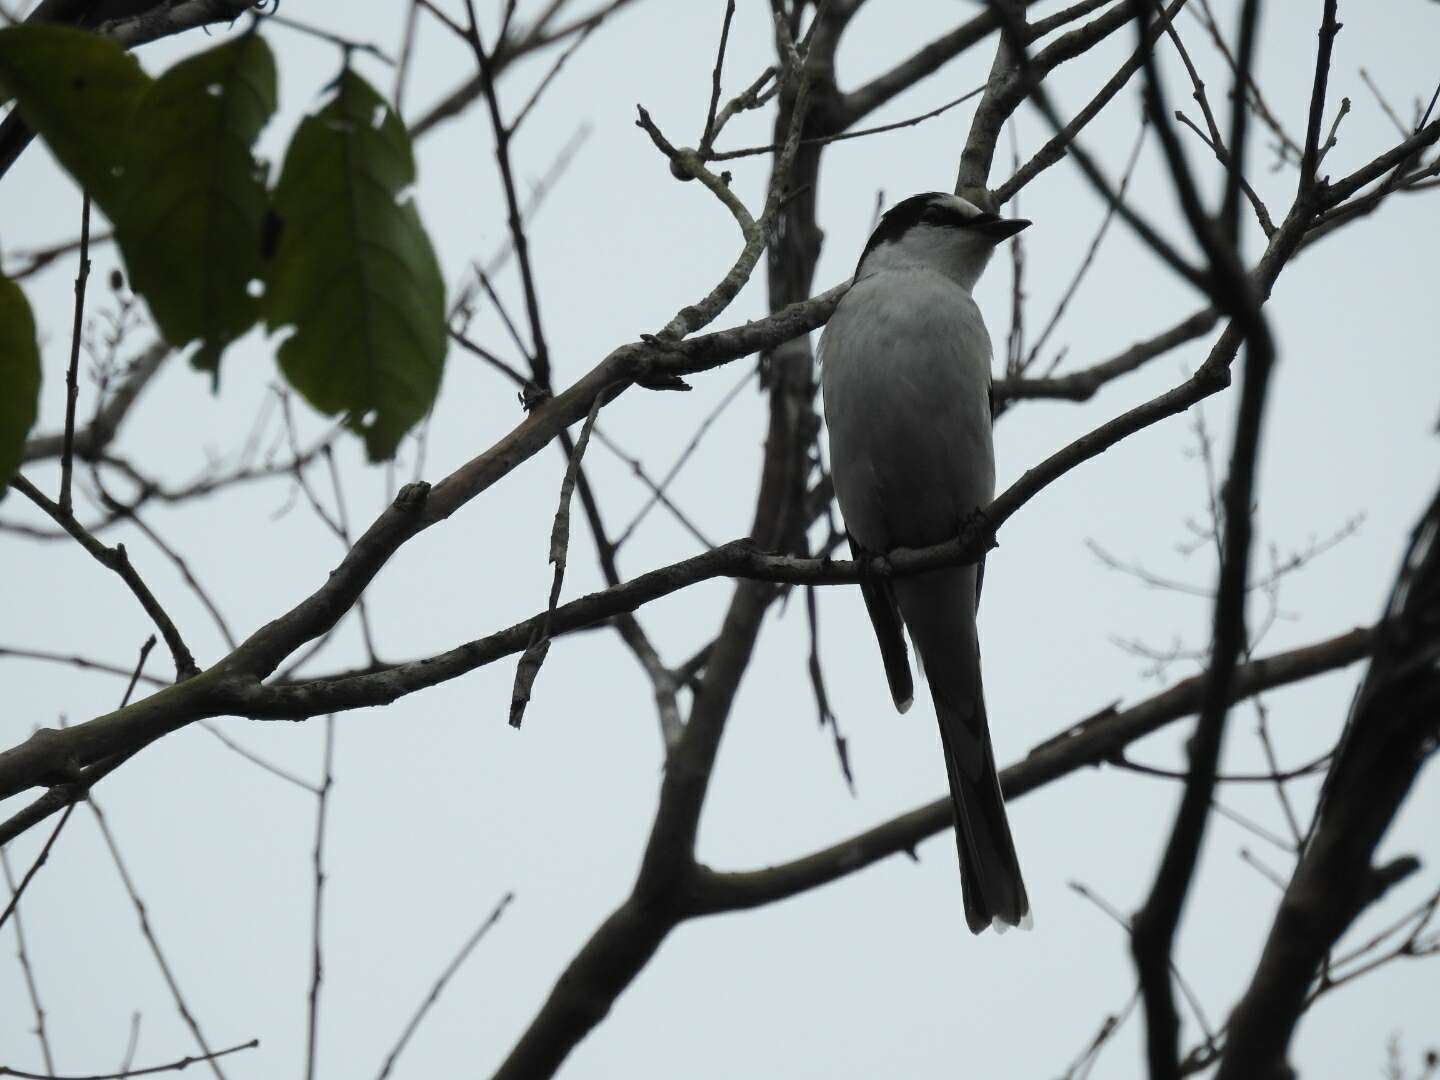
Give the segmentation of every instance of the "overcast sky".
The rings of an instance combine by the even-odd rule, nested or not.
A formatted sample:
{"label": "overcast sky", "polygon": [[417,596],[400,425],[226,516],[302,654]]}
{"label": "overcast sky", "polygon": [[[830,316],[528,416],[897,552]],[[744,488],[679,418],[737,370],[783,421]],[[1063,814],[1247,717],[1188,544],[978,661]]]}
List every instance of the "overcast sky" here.
{"label": "overcast sky", "polygon": [[[630,887],[658,793],[663,753],[647,680],[614,634],[595,631],[552,648],[520,733],[506,727],[513,659],[383,708],[340,716],[331,811],[320,1070],[325,1077],[372,1076],[439,971],[505,892],[516,898],[405,1052],[397,1076],[485,1075],[505,1056],[570,958]],[[683,925],[561,1070],[562,1076],[1056,1077],[1135,986],[1124,931],[1066,885],[1078,880],[1125,913],[1143,900],[1180,788],[1109,768],[1086,771],[1011,804],[1011,818],[1037,919],[1034,933],[974,938],[966,931],[951,837],[780,905]],[[1285,270],[1268,309],[1280,348],[1261,466],[1258,552],[1302,550],[1365,515],[1356,534],[1285,582],[1263,654],[1317,641],[1376,618],[1408,533],[1435,488],[1440,390],[1433,274],[1440,192],[1404,198],[1308,251]],[[732,220],[699,184],[678,184],[632,120],[639,101],[677,144],[699,136],[722,3],[641,0],[594,35],[567,65],[514,144],[521,175],[538,178],[583,125],[591,132],[529,231],[558,385],[704,294],[739,250]],[[1196,670],[1180,659],[1157,678],[1112,639],[1203,646],[1210,605],[1103,568],[1087,540],[1156,574],[1207,586],[1215,570],[1208,549],[1181,553],[1207,503],[1191,416],[1166,421],[1068,475],[1006,525],[988,564],[981,626],[989,709],[1002,764],[1112,701],[1135,701]],[[197,726],[150,747],[96,789],[190,1006],[214,1047],[260,1037],[263,1046],[226,1061],[230,1077],[294,1075],[303,1059],[315,799],[232,754]],[[808,640],[800,598],[772,612],[734,709],[701,825],[700,859],[738,870],[796,857],[938,796],[946,784],[929,701],[895,716],[857,590],[840,587],[820,596],[822,660],[857,775],[852,798],[817,720],[805,668]],[[22,907],[60,1073],[102,1072],[119,1064],[133,1011],[143,1015],[137,1065],[171,1060],[193,1050],[89,812],[78,810]],[[368,594],[380,656],[406,660],[485,634],[543,607],[551,575],[545,559],[563,459],[550,450],[401,551]],[[148,518],[188,560],[243,636],[320,584],[342,551],[281,480]],[[77,547],[0,536],[0,642],[130,664],[150,627],[130,595]],[[177,482],[239,448],[277,377],[272,348],[256,333],[228,353],[218,396],[180,360],[169,362],[126,425],[118,450]],[[1348,173],[1399,138],[1358,74],[1364,66],[1405,116],[1439,79],[1440,5],[1343,3],[1330,94],[1353,102],[1325,170]],[[1217,817],[1175,957],[1215,1026],[1251,974],[1279,892],[1238,855],[1243,848],[1288,877],[1288,855]],[[817,286],[842,281],[866,238],[876,200],[952,186],[970,105],[924,124],[827,149],[818,202],[826,239]],[[1320,1003],[1301,1026],[1295,1058],[1306,1076],[1377,1076],[1396,1032],[1410,1061],[1439,1038],[1440,963],[1395,964]],[[1203,303],[1117,225],[1050,345],[1077,369],[1161,330]],[[481,108],[420,142],[418,201],[451,283],[505,241],[504,212]],[[714,425],[679,480],[674,498],[712,543],[748,530],[764,432],[763,398],[750,385]],[[1181,379],[1203,359],[1212,334],[1080,404],[1028,402],[1006,415],[996,435],[1000,488],[1062,444]],[[1022,192],[1030,333],[1048,316],[1098,227],[1104,207],[1065,162]],[[453,352],[432,426],[423,475],[435,481],[521,419],[512,388],[466,354]],[[658,475],[754,361],[742,360],[697,378],[691,395],[630,393],[602,413],[603,430]],[[0,744],[114,708],[123,682],[67,667],[5,659]],[[842,87],[858,85],[978,9],[952,0],[870,3],[848,32],[837,62]],[[76,234],[81,197],[38,144],[0,182],[0,233],[6,254]],[[1268,4],[1257,74],[1277,115],[1302,130],[1320,3]],[[1296,765],[1332,745],[1360,667],[1266,696],[1283,764]],[[274,26],[282,106],[262,140],[272,161],[338,68],[334,47]],[[43,338],[42,430],[60,426],[74,259],[25,283]],[[673,665],[713,636],[733,586],[717,580],[647,607],[641,617]],[[223,641],[176,573],[137,532],[116,530],[205,663],[224,655]],[[324,726],[227,720],[221,730],[286,768],[318,778]],[[38,1068],[33,1021],[7,926],[0,951],[0,1064]],[[282,12],[394,48],[408,4],[287,4]],[[465,53],[427,24],[405,101],[411,117],[471,73]],[[984,43],[889,105],[874,123],[922,113],[983,82],[994,46]],[[745,0],[733,30],[725,87],[735,92],[771,60],[766,4]],[[697,540],[657,510],[620,554],[628,575],[695,553]],[[1440,800],[1431,771],[1380,852],[1433,856]],[[1086,145],[1118,176],[1137,132],[1139,96],[1128,91],[1085,134]],[[586,458],[617,532],[647,498],[625,464],[596,444]],[[1132,46],[1125,33],[1048,84],[1062,111],[1076,111]],[[347,440],[340,448],[351,520],[364,525],[385,505],[388,477]],[[1146,145],[1130,193],[1181,242],[1185,238],[1156,147]],[[1278,217],[1295,187],[1257,131],[1253,182]],[[1000,258],[976,292],[998,346],[1008,330],[1009,263]],[[1223,803],[1284,832],[1272,788],[1226,788]],[[1194,18],[1179,22],[1219,108],[1229,82]],[[1138,1076],[1140,1025],[1132,1017],[1095,1075]],[[1234,710],[1226,767],[1258,767],[1253,709]],[[310,670],[318,673],[365,661],[353,620]],[[1187,723],[1139,744],[1137,759],[1177,767]],[[572,546],[567,598],[601,583],[585,540]],[[141,51],[152,73],[207,43],[195,34]],[[501,94],[512,113],[545,69],[543,60],[506,75]],[[729,326],[765,312],[762,273],[718,322]],[[118,257],[97,249],[89,312],[115,310],[105,279]],[[765,158],[735,163],[735,189],[759,207]],[[770,113],[733,123],[724,146],[769,142]],[[1223,456],[1228,447],[1233,391],[1203,407]],[[1391,898],[1394,914],[1437,888],[1429,864]],[[1022,158],[1047,132],[1025,108],[1014,123]],[[11,845],[14,866],[28,868],[48,826]],[[498,321],[483,315],[474,336],[513,356]],[[394,73],[363,55],[356,64],[388,92]],[[1188,146],[1213,192],[1217,168],[1194,139]],[[0,520],[41,524],[15,497]],[[328,425],[300,403],[303,440]],[[417,452],[407,444],[396,474],[409,480]],[[1189,107],[1188,84],[1173,83],[1172,104]],[[1010,173],[1004,140],[992,184]],[[520,310],[512,267],[503,292]],[[53,489],[53,469],[26,472]]]}

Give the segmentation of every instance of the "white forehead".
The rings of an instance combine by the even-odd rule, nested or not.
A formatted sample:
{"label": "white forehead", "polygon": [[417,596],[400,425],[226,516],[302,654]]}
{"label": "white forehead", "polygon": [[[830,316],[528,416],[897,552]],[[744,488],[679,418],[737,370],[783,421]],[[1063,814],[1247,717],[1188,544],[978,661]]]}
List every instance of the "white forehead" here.
{"label": "white forehead", "polygon": [[967,218],[973,218],[983,216],[983,211],[978,207],[960,196],[945,194],[934,200],[936,204],[948,207]]}

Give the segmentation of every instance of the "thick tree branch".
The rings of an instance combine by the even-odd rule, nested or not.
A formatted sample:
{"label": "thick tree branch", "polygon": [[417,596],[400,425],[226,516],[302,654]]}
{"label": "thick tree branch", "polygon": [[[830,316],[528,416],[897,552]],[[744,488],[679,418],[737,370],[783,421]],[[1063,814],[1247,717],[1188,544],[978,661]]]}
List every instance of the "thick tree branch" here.
{"label": "thick tree branch", "polygon": [[[852,91],[841,95],[837,113],[841,128],[850,126],[932,73],[999,28],[1003,20],[994,9],[990,8],[926,45],[893,68]],[[1036,0],[1020,0],[1027,5]]]}
{"label": "thick tree branch", "polygon": [[[1146,53],[1146,106],[1166,154],[1173,184],[1197,242],[1207,254],[1213,299],[1233,316],[1231,329],[1239,328],[1246,341],[1246,365],[1229,473],[1223,491],[1223,531],[1211,653],[1203,705],[1189,748],[1189,773],[1176,818],[1150,893],[1134,919],[1131,940],[1145,1011],[1150,1080],[1179,1080],[1179,1021],[1173,998],[1173,942],[1194,877],[1210,813],[1237,659],[1250,642],[1245,620],[1254,497],[1261,428],[1275,349],[1250,277],[1241,270],[1238,246],[1238,195],[1233,180],[1244,171],[1246,110],[1240,102],[1234,110],[1225,220],[1217,222],[1204,212],[1194,178],[1170,121],[1154,56]],[[1242,10],[1238,62],[1241,79],[1250,71],[1259,6],[1256,0],[1247,0]],[[1315,212],[1309,200],[1298,197],[1283,227],[1293,252]]]}
{"label": "thick tree branch", "polygon": [[[1218,1080],[1269,1080],[1291,1075],[1285,1059],[1296,1026],[1310,999],[1310,988],[1333,946],[1357,916],[1392,884],[1393,875],[1372,867],[1374,852],[1440,738],[1440,520],[1440,497],[1438,493],[1414,530],[1381,625],[1374,639],[1370,667],[1355,700],[1344,738],[1327,781],[1311,837],[1283,897],[1251,983],[1233,1014]],[[1417,866],[1413,859],[1400,861],[1400,870]]]}
{"label": "thick tree branch", "polygon": [[1153,48],[1159,34],[1172,24],[1174,18],[1186,0],[1174,0],[1146,31],[1144,41],[1095,95],[1069,122],[1065,124],[1020,168],[994,192],[997,203],[1003,205],[1042,172],[1065,157],[1080,133],[1118,93],[1141,67],[1145,57]]}
{"label": "thick tree branch", "polygon": [[[192,721],[254,706],[282,706],[280,699],[261,695],[259,682],[297,648],[331,630],[392,553],[410,537],[449,516],[515,468],[588,411],[596,395],[611,385],[704,371],[753,352],[769,350],[823,324],[848,285],[780,308],[768,318],[663,346],[651,341],[622,345],[573,386],[542,405],[507,436],[427,492],[423,486],[409,490],[363,534],[322,588],[256,633],[218,667],[213,678],[177,697],[169,690],[125,710],[74,728],[53,745],[44,736],[0,754],[0,791],[8,795],[41,782],[75,754],[84,762],[100,763]],[[1224,385],[1224,363],[1215,362],[1216,355],[1232,355],[1240,340],[1227,331],[1193,381],[1111,422],[1054,458],[1007,494],[1023,502],[1044,484],[1127,434],[1176,411]],[[696,580],[736,570],[688,563],[670,578],[649,576],[627,584],[628,593],[607,592],[560,609],[578,625],[625,610]],[[1327,205],[1333,205],[1412,157],[1440,136],[1439,120],[1326,191]],[[1296,227],[1278,230],[1256,271],[1256,290],[1264,294],[1295,247]],[[818,580],[818,574],[749,566],[732,550],[719,557],[736,559],[734,567],[775,580]],[[348,697],[363,705],[356,688],[343,681],[324,691],[327,697]],[[460,647],[504,656],[505,630],[480,648]],[[394,688],[380,685],[365,689],[371,702],[385,701]],[[1211,318],[1199,312],[1189,330]]]}
{"label": "thick tree branch", "polygon": [[[1086,24],[1066,33],[1021,64],[1013,54],[1014,42],[1009,32],[999,42],[985,94],[976,110],[959,166],[956,184],[957,193],[985,191],[1000,129],[1034,88],[1059,65],[1088,51],[1134,18],[1129,3],[1121,2]],[[1017,15],[1015,31],[1027,45],[1035,39],[1033,28],[1026,26],[1022,29]]]}
{"label": "thick tree branch", "polygon": [[[127,708],[60,731],[44,730],[0,756],[0,799],[42,782],[61,762],[73,759],[83,765],[131,749],[196,720],[229,713],[295,717],[383,704],[523,649],[539,616],[437,656],[373,673],[319,683],[266,687],[260,684],[295,648],[331,629],[392,554],[409,538],[458,509],[547,443],[570,410],[593,401],[609,382],[654,365],[660,371],[688,372],[715,365],[729,348],[743,350],[772,333],[787,341],[793,329],[829,312],[840,288],[755,323],[683,341],[665,350],[645,343],[623,346],[568,390],[537,407],[511,434],[430,490],[425,484],[409,485],[360,538],[318,591],[255,633],[217,665],[183,687],[170,688]],[[903,573],[979,558],[1002,524],[1053,481],[1134,433],[1178,413],[1229,385],[1229,367],[1243,338],[1234,323],[1217,340],[1206,360],[1186,382],[1108,421],[1024,473],[958,539],[921,552],[892,554],[887,563]],[[735,541],[716,550],[555,608],[553,627],[558,634],[609,618],[696,582],[718,576],[742,577],[766,583],[821,584],[856,580],[853,564],[766,554],[750,542]],[[1303,234],[1302,221],[1294,214],[1280,228],[1252,274],[1257,295],[1264,298]]]}
{"label": "thick tree branch", "polygon": [[1213,305],[1198,311],[1149,339],[1131,346],[1113,357],[1077,371],[1040,378],[1005,378],[994,381],[994,392],[997,408],[1002,404],[1027,399],[1056,399],[1086,401],[1107,384],[1138,369],[1149,361],[1210,332],[1220,320],[1221,314]]}
{"label": "thick tree branch", "polygon": [[[953,826],[953,805],[945,796],[855,836],[797,860],[761,870],[742,872],[703,871],[695,884],[694,913],[705,914],[754,907],[793,896],[847,876],[897,853],[911,853],[919,842]],[[1205,693],[1205,676],[1201,673],[1122,711],[1110,709],[1072,726],[1032,749],[1026,757],[1002,771],[1001,781],[1006,800],[1012,800],[1087,766],[1098,766],[1114,761],[1130,744],[1199,710]],[[1367,655],[1376,636],[1372,629],[1357,629],[1322,642],[1240,665],[1231,687],[1231,702],[1349,665]]]}

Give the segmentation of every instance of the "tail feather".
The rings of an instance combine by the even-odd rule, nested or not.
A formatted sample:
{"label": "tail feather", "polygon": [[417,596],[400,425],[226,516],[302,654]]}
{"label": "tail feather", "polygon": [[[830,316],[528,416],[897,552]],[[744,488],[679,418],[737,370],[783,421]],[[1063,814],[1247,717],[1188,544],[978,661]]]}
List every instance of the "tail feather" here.
{"label": "tail feather", "polygon": [[956,835],[967,923],[976,934],[991,926],[1029,925],[1029,905],[999,786],[984,702],[975,620],[976,568],[969,567],[941,570],[895,581],[895,595],[930,685],[936,709],[956,822]]}
{"label": "tail feather", "polygon": [[965,721],[948,709],[937,708],[956,823],[956,834],[967,923],[974,934],[994,925],[998,931],[1008,926],[1028,926],[1029,904],[1003,802],[988,734],[984,738],[984,766],[978,776],[967,775],[961,765],[963,756],[955,751],[957,729],[967,726]]}

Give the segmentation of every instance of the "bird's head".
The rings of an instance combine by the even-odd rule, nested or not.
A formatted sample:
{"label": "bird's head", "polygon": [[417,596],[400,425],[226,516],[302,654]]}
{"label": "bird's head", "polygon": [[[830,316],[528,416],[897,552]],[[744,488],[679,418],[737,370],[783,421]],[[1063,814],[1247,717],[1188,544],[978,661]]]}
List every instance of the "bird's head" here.
{"label": "bird's head", "polygon": [[856,271],[856,279],[876,271],[922,267],[942,272],[966,289],[971,289],[985,268],[996,245],[1031,225],[1028,219],[1007,219],[983,210],[964,198],[946,193],[932,192],[909,196],[884,214],[862,252]]}

